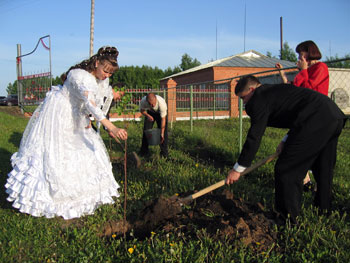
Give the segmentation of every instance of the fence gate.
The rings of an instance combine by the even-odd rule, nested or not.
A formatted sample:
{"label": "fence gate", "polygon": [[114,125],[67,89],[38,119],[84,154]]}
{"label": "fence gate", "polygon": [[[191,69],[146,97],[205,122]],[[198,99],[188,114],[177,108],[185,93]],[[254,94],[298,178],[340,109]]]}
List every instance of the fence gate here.
{"label": "fence gate", "polygon": [[[19,43],[17,46],[17,55],[16,59],[17,75],[17,81],[18,103],[23,113],[24,107],[32,105],[37,105],[44,100],[46,94],[50,89],[52,85],[51,54],[51,43],[50,36],[48,35],[39,39],[37,44],[33,51],[23,55],[21,55],[21,46]],[[45,50],[45,51],[49,51],[49,69],[47,70],[38,69],[37,66],[42,67],[42,57],[38,58],[34,55],[29,58],[29,56],[35,53],[40,43],[41,43]],[[36,73],[27,74],[23,75],[22,68],[24,64],[29,66],[30,69],[36,71]],[[44,42],[44,39],[48,38],[49,43],[48,47]],[[21,62],[25,56],[26,57],[25,61],[26,63]]]}

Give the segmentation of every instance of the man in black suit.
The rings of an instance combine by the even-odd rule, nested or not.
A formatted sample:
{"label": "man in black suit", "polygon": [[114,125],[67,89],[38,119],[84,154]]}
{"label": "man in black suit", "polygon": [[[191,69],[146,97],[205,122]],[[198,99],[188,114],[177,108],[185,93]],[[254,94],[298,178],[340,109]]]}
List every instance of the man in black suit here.
{"label": "man in black suit", "polygon": [[300,215],[303,186],[303,178],[308,170],[312,169],[317,185],[317,189],[314,202],[323,212],[330,209],[331,192],[333,173],[336,161],[336,152],[338,139],[345,122],[345,116],[333,101],[324,95],[309,89],[294,86],[290,84],[263,85],[253,76],[247,76],[240,79],[237,84],[235,90],[236,95],[243,99],[247,113],[251,119],[251,125],[242,151],[234,167],[228,174],[226,183],[231,184],[239,179],[240,173],[250,166],[259,146],[266,127],[286,128],[290,130],[277,148],[280,154],[275,166],[275,199],[276,209],[285,219],[289,214],[292,222],[296,224],[296,217]]}

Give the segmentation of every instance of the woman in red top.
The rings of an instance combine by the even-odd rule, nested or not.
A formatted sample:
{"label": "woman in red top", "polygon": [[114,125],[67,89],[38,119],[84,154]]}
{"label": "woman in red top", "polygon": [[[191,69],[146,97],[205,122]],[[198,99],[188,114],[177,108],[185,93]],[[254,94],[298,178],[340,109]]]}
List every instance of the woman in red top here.
{"label": "woman in red top", "polygon": [[[329,74],[327,65],[319,60],[322,56],[320,51],[316,44],[313,41],[309,40],[301,43],[296,46],[296,52],[299,54],[297,64],[296,64],[300,72],[297,74],[292,83],[296,86],[307,88],[317,91],[327,96],[328,96],[329,84]],[[276,68],[281,69],[280,74],[284,83],[288,83],[288,81],[282,66],[280,63],[276,63]],[[310,177],[308,172],[304,180],[304,184],[307,188],[311,188],[311,182]]]}
{"label": "woman in red top", "polygon": [[[326,64],[319,61],[322,56],[317,46],[313,41],[309,40],[301,43],[296,47],[296,51],[299,55],[297,65],[300,71],[294,79],[293,84],[296,86],[307,88],[317,91],[327,96],[328,96],[329,82],[329,77],[328,68]],[[288,82],[286,75],[281,64],[277,63],[275,67],[281,69],[280,74],[284,83]]]}

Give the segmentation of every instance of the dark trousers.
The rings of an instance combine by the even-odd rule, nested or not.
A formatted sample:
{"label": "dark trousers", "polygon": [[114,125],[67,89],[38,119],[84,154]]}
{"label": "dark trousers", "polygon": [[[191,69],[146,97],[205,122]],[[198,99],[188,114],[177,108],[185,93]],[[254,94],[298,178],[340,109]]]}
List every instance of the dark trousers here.
{"label": "dark trousers", "polygon": [[329,123],[320,129],[313,129],[307,126],[296,129],[290,131],[282,152],[275,166],[275,197],[276,209],[284,216],[290,215],[292,221],[296,222],[296,217],[300,214],[303,189],[303,179],[310,168],[312,170],[317,184],[317,190],[315,195],[314,204],[323,211],[330,210],[331,202],[331,192],[333,176],[333,172],[336,162],[337,142],[344,124],[344,120],[336,120],[332,123]]}
{"label": "dark trousers", "polygon": [[[153,128],[154,122],[156,122],[159,129],[161,129],[161,118],[160,114],[155,112],[149,111],[146,112],[151,115],[153,117],[154,121],[149,121],[147,117],[145,118],[144,123],[143,132],[142,143],[140,152],[143,154],[147,154],[149,151],[149,145],[144,131]],[[167,130],[168,126],[167,115],[166,117],[166,121],[164,135],[164,139],[163,143],[160,144],[160,152],[161,156],[166,157],[168,156],[168,132]]]}

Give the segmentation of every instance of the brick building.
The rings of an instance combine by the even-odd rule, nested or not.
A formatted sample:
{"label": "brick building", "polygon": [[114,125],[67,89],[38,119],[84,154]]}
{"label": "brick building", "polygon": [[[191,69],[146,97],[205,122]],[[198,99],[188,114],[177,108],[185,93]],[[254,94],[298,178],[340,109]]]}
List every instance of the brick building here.
{"label": "brick building", "polygon": [[[168,115],[170,120],[176,120],[189,118],[189,112],[176,110],[179,108],[179,98],[181,101],[179,90],[183,86],[193,85],[197,95],[201,90],[205,92],[214,88],[215,91],[226,88],[227,92],[226,99],[229,104],[227,108],[222,110],[218,109],[215,113],[216,117],[238,117],[238,99],[234,92],[236,81],[231,79],[238,76],[259,72],[262,72],[276,69],[275,67],[276,63],[282,64],[284,68],[295,68],[295,63],[265,56],[254,50],[249,51],[232,56],[213,61],[161,79],[160,82],[162,89],[167,89]],[[194,112],[194,118],[205,118],[213,115],[213,111],[198,110]],[[267,80],[266,76],[273,74],[276,76],[276,71],[274,72],[268,72],[258,75],[261,77],[265,76],[264,79]],[[218,96],[215,103],[220,103]],[[287,77],[293,79],[292,75]],[[221,93],[221,99],[224,99]]]}

